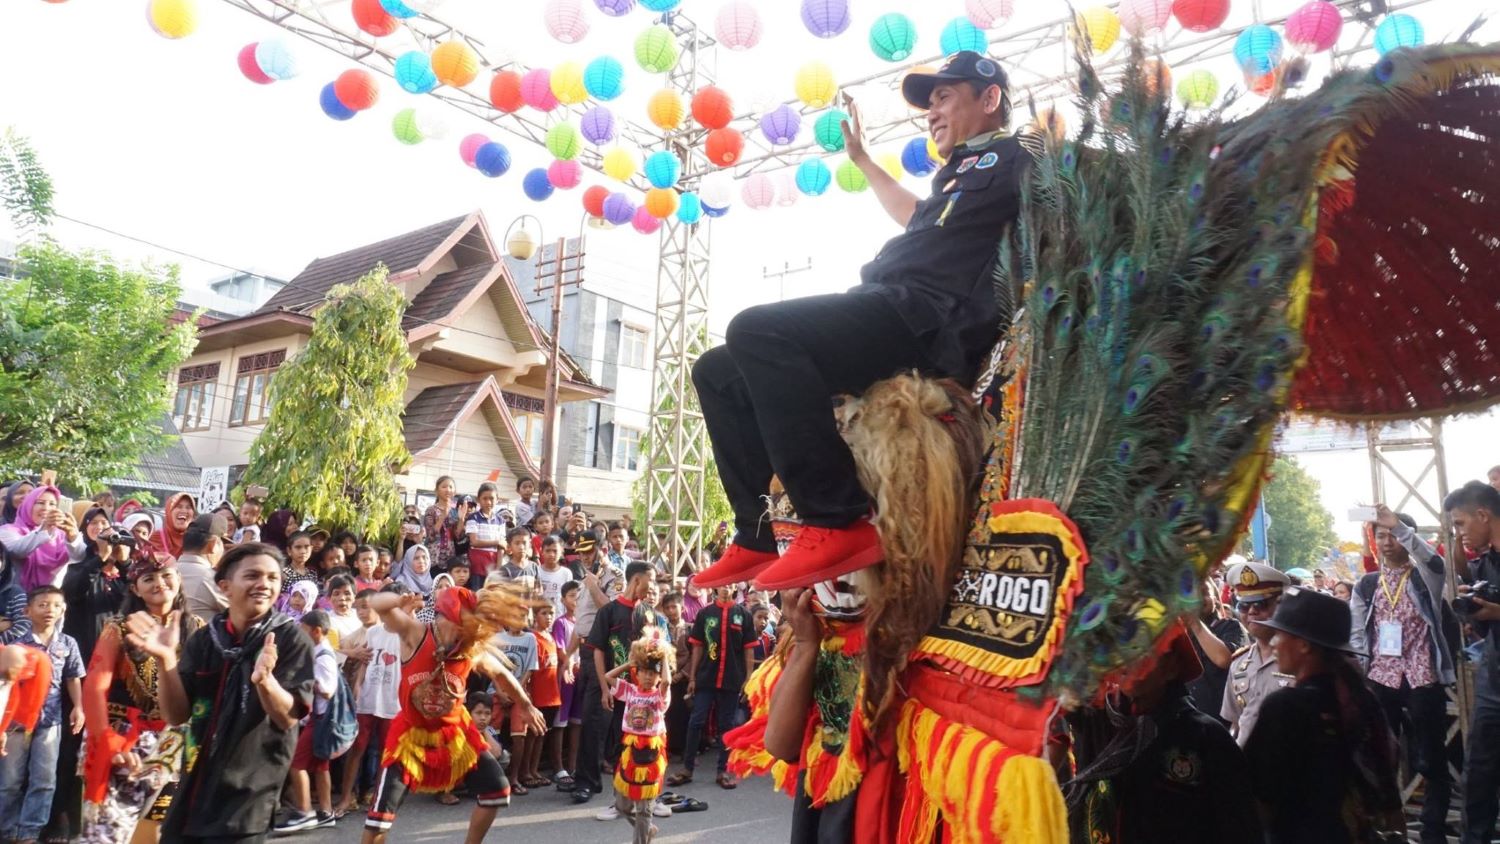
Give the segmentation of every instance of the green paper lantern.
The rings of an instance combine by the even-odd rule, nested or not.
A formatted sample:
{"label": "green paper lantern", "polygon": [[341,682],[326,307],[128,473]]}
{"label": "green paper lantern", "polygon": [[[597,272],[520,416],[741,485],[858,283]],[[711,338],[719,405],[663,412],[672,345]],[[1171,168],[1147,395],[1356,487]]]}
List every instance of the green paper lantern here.
{"label": "green paper lantern", "polygon": [[635,41],[635,55],[638,63],[647,73],[666,73],[676,65],[679,55],[678,47],[675,36],[666,25],[656,24],[647,29]]}
{"label": "green paper lantern", "polygon": [[580,154],[582,147],[582,137],[578,129],[569,123],[559,123],[548,130],[545,140],[546,149],[558,160],[573,160]]}
{"label": "green paper lantern", "polygon": [[1213,104],[1218,95],[1219,89],[1218,81],[1211,71],[1200,69],[1191,72],[1184,77],[1177,87],[1177,95],[1186,107],[1196,109],[1207,109]]}
{"label": "green paper lantern", "polygon": [[393,119],[392,127],[395,138],[403,144],[412,145],[421,143],[425,138],[418,127],[415,108],[406,108],[396,113]]}
{"label": "green paper lantern", "polygon": [[840,188],[849,193],[858,193],[868,189],[868,180],[861,170],[851,160],[846,160],[837,167],[836,180]]}
{"label": "green paper lantern", "polygon": [[839,109],[831,109],[819,117],[814,123],[814,137],[818,144],[827,151],[832,152],[843,151],[845,144],[841,124],[849,119],[848,113]]}
{"label": "green paper lantern", "polygon": [[880,58],[889,62],[898,62],[910,58],[916,42],[916,29],[911,19],[904,14],[892,12],[878,17],[870,29],[869,41],[872,51]]}

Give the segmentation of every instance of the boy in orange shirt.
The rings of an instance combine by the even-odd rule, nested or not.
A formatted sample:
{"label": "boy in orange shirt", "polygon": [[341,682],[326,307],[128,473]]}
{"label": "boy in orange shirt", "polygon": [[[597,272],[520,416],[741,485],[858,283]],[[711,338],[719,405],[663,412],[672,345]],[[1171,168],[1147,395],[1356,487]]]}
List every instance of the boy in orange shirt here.
{"label": "boy in orange shirt", "polygon": [[[533,609],[534,622],[531,629],[537,641],[537,669],[530,674],[528,691],[534,705],[542,712],[549,730],[557,728],[553,726],[561,704],[561,696],[559,680],[559,656],[556,642],[551,632],[555,616],[551,605],[543,605]],[[527,758],[520,762],[520,781],[528,787],[534,788],[552,784],[550,780],[540,775],[539,766],[543,748],[545,744],[544,735],[527,742]]]}

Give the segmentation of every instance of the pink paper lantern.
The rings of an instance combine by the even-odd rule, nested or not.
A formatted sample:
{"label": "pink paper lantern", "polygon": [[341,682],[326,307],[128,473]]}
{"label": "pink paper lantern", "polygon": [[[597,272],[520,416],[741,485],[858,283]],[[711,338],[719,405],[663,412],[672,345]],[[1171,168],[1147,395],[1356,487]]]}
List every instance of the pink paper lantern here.
{"label": "pink paper lantern", "polygon": [[767,174],[759,173],[751,176],[746,180],[742,192],[742,197],[746,205],[753,209],[760,210],[769,207],[774,203],[776,196],[776,186]]}
{"label": "pink paper lantern", "polygon": [[539,111],[549,112],[557,108],[559,103],[551,88],[550,71],[544,68],[536,68],[527,72],[522,78],[521,89],[523,101],[529,106]]}
{"label": "pink paper lantern", "polygon": [[1134,36],[1144,37],[1162,30],[1171,16],[1173,4],[1172,0],[1122,0],[1117,10],[1122,28]]}
{"label": "pink paper lantern", "polygon": [[715,31],[720,43],[733,50],[744,50],[752,48],[759,42],[762,32],[762,24],[760,14],[752,3],[741,0],[736,0],[722,7],[717,16]]}
{"label": "pink paper lantern", "polygon": [[801,193],[797,188],[793,171],[786,171],[777,179],[776,196],[776,204],[780,207],[790,207],[796,204]]}
{"label": "pink paper lantern", "polygon": [[555,188],[565,190],[575,188],[581,182],[581,164],[576,160],[554,160],[547,168],[548,181]]}
{"label": "pink paper lantern", "polygon": [[642,234],[649,235],[658,231],[662,222],[650,214],[646,207],[642,206],[636,210],[632,223],[633,228],[638,232]]}
{"label": "pink paper lantern", "polygon": [[1012,16],[1014,9],[1014,0],[966,0],[966,14],[970,21],[982,29],[990,29],[1002,25]]}
{"label": "pink paper lantern", "polygon": [[249,80],[257,84],[265,85],[273,83],[274,79],[266,74],[260,67],[256,58],[256,50],[259,42],[253,42],[244,46],[238,54],[237,59],[238,66],[242,74]]}
{"label": "pink paper lantern", "polygon": [[459,146],[460,155],[466,165],[474,167],[478,150],[491,140],[483,134],[474,133],[467,136],[462,139]]}
{"label": "pink paper lantern", "polygon": [[549,0],[544,9],[544,21],[550,35],[558,41],[567,44],[577,43],[585,37],[590,27],[581,0]]}
{"label": "pink paper lantern", "polygon": [[1285,27],[1286,40],[1295,48],[1303,52],[1317,53],[1329,50],[1337,43],[1343,24],[1342,14],[1334,4],[1325,0],[1312,0],[1295,11],[1288,17]]}

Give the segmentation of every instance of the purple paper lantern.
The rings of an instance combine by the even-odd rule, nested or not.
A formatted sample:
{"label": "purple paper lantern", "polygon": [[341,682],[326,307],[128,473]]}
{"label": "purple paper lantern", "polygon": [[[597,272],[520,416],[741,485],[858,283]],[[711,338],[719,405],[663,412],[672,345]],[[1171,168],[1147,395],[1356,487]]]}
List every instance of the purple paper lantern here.
{"label": "purple paper lantern", "polygon": [[615,120],[610,110],[603,106],[595,106],[586,111],[581,119],[581,132],[587,141],[596,146],[601,146],[613,140],[615,136]]}
{"label": "purple paper lantern", "polygon": [[822,38],[832,38],[844,32],[851,24],[848,0],[802,0],[801,9],[801,17],[805,26],[814,36]]}
{"label": "purple paper lantern", "polygon": [[774,145],[786,145],[794,142],[800,128],[801,117],[798,111],[785,103],[761,116],[760,128],[767,141]]}
{"label": "purple paper lantern", "polygon": [[616,17],[620,17],[625,15],[632,11],[636,4],[636,0],[594,0],[595,4],[601,12],[609,16]]}
{"label": "purple paper lantern", "polygon": [[624,225],[633,221],[637,210],[636,206],[626,194],[617,192],[609,195],[605,200],[603,209],[605,219],[613,225]]}

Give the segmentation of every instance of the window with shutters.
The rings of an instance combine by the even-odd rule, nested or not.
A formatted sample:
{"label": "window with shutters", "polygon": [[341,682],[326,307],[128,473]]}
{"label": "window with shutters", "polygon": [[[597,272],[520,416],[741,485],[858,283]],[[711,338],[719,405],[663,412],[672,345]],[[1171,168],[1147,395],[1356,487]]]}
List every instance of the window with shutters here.
{"label": "window with shutters", "polygon": [[229,422],[230,426],[261,424],[267,421],[271,407],[269,388],[270,381],[276,371],[284,361],[285,349],[243,357],[239,359],[233,394]]}
{"label": "window with shutters", "polygon": [[210,429],[215,389],[220,367],[218,362],[186,367],[180,370],[173,414],[174,422],[180,432],[204,431]]}

